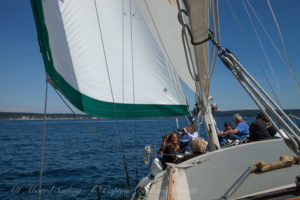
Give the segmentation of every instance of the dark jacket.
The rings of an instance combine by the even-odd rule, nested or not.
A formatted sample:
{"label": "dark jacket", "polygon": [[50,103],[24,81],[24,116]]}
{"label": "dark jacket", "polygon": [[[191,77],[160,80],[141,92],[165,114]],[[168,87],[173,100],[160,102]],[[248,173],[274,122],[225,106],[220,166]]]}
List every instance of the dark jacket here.
{"label": "dark jacket", "polygon": [[173,163],[177,164],[181,162],[182,159],[177,158],[175,149],[174,148],[172,145],[167,145],[164,151],[162,162],[163,166],[163,169],[166,169],[167,166],[166,163]]}
{"label": "dark jacket", "polygon": [[259,140],[270,139],[271,137],[264,122],[263,122],[260,120],[256,120],[250,125],[249,129],[250,133],[249,138],[250,141],[255,141]]}
{"label": "dark jacket", "polygon": [[275,127],[271,125],[267,127],[267,129],[271,137],[274,137],[277,132],[278,131],[274,128]]}

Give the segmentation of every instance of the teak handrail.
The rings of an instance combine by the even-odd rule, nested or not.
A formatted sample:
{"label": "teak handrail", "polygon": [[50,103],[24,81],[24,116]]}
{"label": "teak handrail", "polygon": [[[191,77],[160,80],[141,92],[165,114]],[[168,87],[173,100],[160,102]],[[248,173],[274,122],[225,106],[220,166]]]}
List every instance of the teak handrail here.
{"label": "teak handrail", "polygon": [[172,191],[173,181],[174,183],[173,176],[173,169],[171,166],[169,173],[169,179],[168,194],[167,199],[169,200],[173,200]]}

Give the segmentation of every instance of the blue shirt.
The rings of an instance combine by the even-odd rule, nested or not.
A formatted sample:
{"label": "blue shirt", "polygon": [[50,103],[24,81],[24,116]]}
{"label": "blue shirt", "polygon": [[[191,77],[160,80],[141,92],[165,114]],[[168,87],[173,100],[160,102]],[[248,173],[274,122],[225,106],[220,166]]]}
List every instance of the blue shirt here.
{"label": "blue shirt", "polygon": [[180,135],[179,137],[179,141],[183,143],[189,142],[193,140],[192,139],[199,136],[198,132],[196,131],[192,133],[188,132],[187,134]]}
{"label": "blue shirt", "polygon": [[236,134],[239,136],[248,135],[250,134],[249,130],[249,126],[246,122],[242,121],[241,121],[236,128],[236,130],[237,128],[239,132]]}
{"label": "blue shirt", "polygon": [[186,143],[191,141],[192,139],[192,138],[191,134],[187,133],[189,134],[184,134],[179,136],[179,141],[183,143]]}
{"label": "blue shirt", "polygon": [[192,139],[199,136],[199,133],[196,131],[192,133],[188,132],[190,133],[188,133]]}

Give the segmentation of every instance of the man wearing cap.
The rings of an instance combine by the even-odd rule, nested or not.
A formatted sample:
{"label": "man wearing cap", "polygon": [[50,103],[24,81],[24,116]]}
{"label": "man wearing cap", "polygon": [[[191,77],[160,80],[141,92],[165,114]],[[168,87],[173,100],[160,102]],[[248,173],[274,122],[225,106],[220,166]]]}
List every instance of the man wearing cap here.
{"label": "man wearing cap", "polygon": [[256,120],[251,124],[249,129],[250,131],[249,140],[251,141],[255,141],[269,139],[271,138],[271,135],[270,135],[266,125],[265,121],[268,121],[264,114],[260,113],[258,113],[256,117]]}
{"label": "man wearing cap", "polygon": [[260,114],[259,118],[264,122],[271,137],[274,137],[277,132],[277,131],[274,127],[266,117],[264,114],[260,113]]}

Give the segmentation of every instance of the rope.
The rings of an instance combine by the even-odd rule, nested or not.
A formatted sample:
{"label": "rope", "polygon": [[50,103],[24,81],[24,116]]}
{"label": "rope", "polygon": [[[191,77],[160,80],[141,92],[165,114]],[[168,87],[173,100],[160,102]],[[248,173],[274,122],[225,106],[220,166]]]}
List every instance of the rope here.
{"label": "rope", "polygon": [[45,98],[44,109],[43,126],[43,131],[42,144],[41,161],[40,174],[39,191],[39,195],[38,199],[40,200],[41,196],[42,182],[43,172],[43,168],[44,152],[45,142],[46,126],[46,120],[47,104],[48,88],[48,84],[49,80],[47,76],[46,81],[46,87]]}
{"label": "rope", "polygon": [[[195,82],[199,81],[195,78],[196,76],[196,74],[194,64],[192,60],[192,57],[188,55],[191,55],[191,52],[189,46],[187,42],[188,41],[186,31],[185,33],[185,29],[183,26],[182,31],[182,38],[184,49],[186,59],[187,63],[187,67],[190,75],[193,81],[194,80]],[[189,60],[191,60],[193,72],[192,74],[191,67]],[[188,59],[189,58],[191,59]]]}
{"label": "rope", "polygon": [[245,1],[243,0],[242,2],[247,14],[250,21],[253,29],[257,38],[261,48],[267,61],[269,67],[277,84],[277,87],[280,88],[280,85],[278,79],[272,66],[269,58],[265,50],[265,48],[264,48],[258,33],[256,29],[250,14],[245,4]]}
{"label": "rope", "polygon": [[[188,44],[187,41],[187,35],[185,31],[186,30],[187,30],[191,38],[191,43],[194,45],[202,44],[202,43],[206,42],[206,40],[199,43],[194,43],[191,32],[188,26],[184,23],[182,15],[185,14],[187,15],[186,11],[182,9],[181,8],[179,0],[177,0],[177,6],[179,11],[178,14],[178,20],[179,22],[182,26],[182,40],[187,61],[187,65],[191,78],[195,81],[195,85],[196,95],[200,98],[200,87],[198,83],[198,79],[195,79],[195,78],[191,72],[188,60],[187,52],[186,48],[186,44],[188,46],[189,54],[190,56],[191,54],[190,49]],[[195,67],[193,66],[193,70],[195,70]],[[194,72],[196,75],[195,71]],[[193,64],[193,62],[191,63]],[[197,100],[196,101],[197,103]]]}
{"label": "rope", "polygon": [[285,54],[286,57],[289,65],[290,72],[298,89],[298,92],[300,92],[300,87],[295,74],[292,66],[288,55],[287,52],[284,42],[282,34],[280,30],[280,28],[275,15],[273,11],[272,7],[269,0],[267,0],[268,5],[272,14],[274,21],[276,25],[276,27],[280,37],[282,46],[284,50]]}
{"label": "rope", "polygon": [[266,81],[268,85],[271,90],[272,93],[280,107],[282,107],[280,103],[279,99],[275,91],[272,86],[268,77],[263,69],[263,68],[257,56],[256,55],[255,51],[254,51],[252,46],[246,34],[246,33],[242,27],[239,21],[239,20],[230,4],[229,0],[226,0],[228,7],[229,7],[232,14],[241,32],[252,55],[255,59]]}

